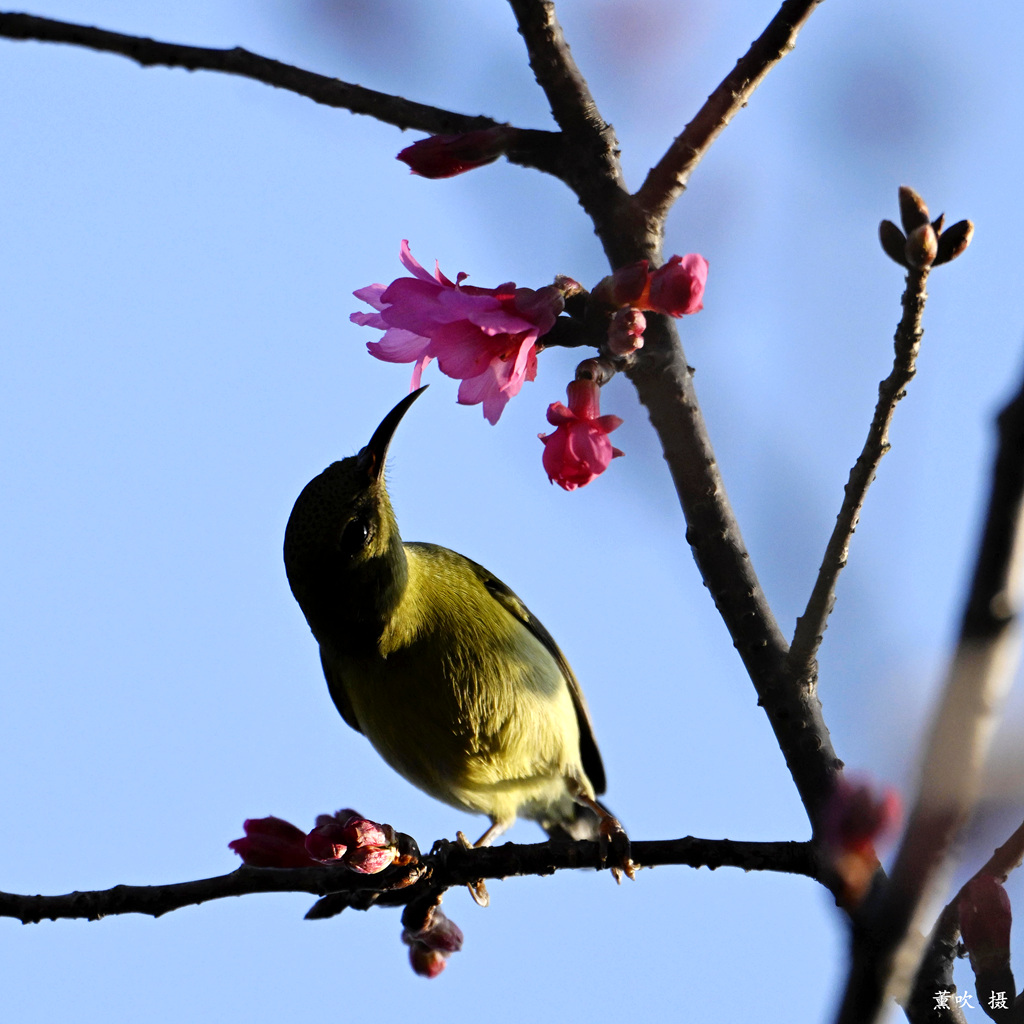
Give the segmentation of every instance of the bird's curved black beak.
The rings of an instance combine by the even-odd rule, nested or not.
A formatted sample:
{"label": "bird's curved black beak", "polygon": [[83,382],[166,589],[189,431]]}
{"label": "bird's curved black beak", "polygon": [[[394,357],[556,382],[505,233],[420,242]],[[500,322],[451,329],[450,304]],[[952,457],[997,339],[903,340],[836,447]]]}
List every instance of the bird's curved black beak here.
{"label": "bird's curved black beak", "polygon": [[361,470],[365,471],[370,480],[379,479],[382,473],[391,439],[405,414],[418,397],[424,392],[429,385],[424,385],[403,398],[385,417],[376,429],[369,442],[357,455],[357,464]]}

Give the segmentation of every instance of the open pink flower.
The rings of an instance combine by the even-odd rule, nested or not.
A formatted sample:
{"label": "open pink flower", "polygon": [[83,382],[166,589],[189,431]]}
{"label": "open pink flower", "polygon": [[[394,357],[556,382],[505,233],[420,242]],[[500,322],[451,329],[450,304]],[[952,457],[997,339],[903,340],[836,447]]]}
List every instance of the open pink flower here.
{"label": "open pink flower", "polygon": [[389,285],[374,284],[353,293],[372,306],[376,313],[352,313],[352,322],[385,331],[383,338],[366,346],[373,356],[389,362],[414,362],[411,389],[419,388],[422,371],[433,357],[444,374],[461,381],[457,400],[463,404],[482,404],[485,418],[495,424],[509,399],[518,393],[524,381],[536,378],[536,340],[551,329],[565,304],[562,291],[553,285],[537,290],[516,287],[512,282],[492,289],[462,285],[467,275],[461,272],[454,283],[436,268],[432,276],[412,257],[407,241],[402,241],[400,261],[415,276],[399,278]]}
{"label": "open pink flower", "polygon": [[422,139],[405,148],[397,155],[397,159],[406,163],[413,173],[432,179],[451,177],[492,162],[505,152],[514,134],[514,129],[500,125],[489,128],[454,134],[441,134]]}
{"label": "open pink flower", "polygon": [[612,458],[625,454],[611,445],[607,435],[622,423],[621,418],[613,415],[600,415],[599,399],[600,387],[593,380],[574,380],[567,386],[568,408],[560,402],[551,403],[547,412],[547,420],[557,428],[551,435],[538,434],[544,445],[542,461],[550,481],[567,490],[572,490],[587,484],[606,469]]}

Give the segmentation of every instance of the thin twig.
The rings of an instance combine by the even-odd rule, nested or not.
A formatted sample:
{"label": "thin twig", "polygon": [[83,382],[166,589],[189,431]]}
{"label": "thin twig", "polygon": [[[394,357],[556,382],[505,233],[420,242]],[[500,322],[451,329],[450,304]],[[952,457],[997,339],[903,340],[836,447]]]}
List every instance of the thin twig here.
{"label": "thin twig", "polygon": [[[0,38],[69,44],[124,56],[145,67],[156,66],[179,67],[190,71],[204,70],[241,76],[304,96],[319,104],[370,116],[403,129],[416,129],[431,133],[456,133],[497,126],[498,122],[488,117],[467,115],[410,100],[318,74],[252,53],[240,47],[220,49],[170,43],[19,13],[0,13]],[[516,147],[527,154],[552,143],[556,133],[523,130]]]}
{"label": "thin twig", "polygon": [[838,578],[847,561],[852,536],[856,528],[868,489],[875,478],[880,461],[889,449],[888,434],[897,403],[904,397],[906,387],[914,376],[923,330],[921,322],[927,295],[925,287],[929,269],[909,270],[902,299],[903,314],[894,336],[895,355],[891,374],[879,384],[877,404],[862,451],[851,470],[845,489],[843,502],[804,614],[798,618],[789,658],[791,668],[796,678],[813,678],[813,663],[834,604]]}
{"label": "thin twig", "polygon": [[[152,886],[119,885],[111,889],[54,896],[34,896],[0,893],[0,917],[11,917],[26,923],[72,918],[95,920],[111,915],[137,912],[155,917],[180,908],[230,896],[272,892],[302,892],[323,896],[338,895],[335,913],[344,906],[405,905],[417,898],[427,888],[442,890],[484,878],[495,879],[526,875],[547,875],[559,870],[604,867],[602,845],[595,842],[551,842],[536,844],[507,844],[491,848],[467,849],[458,844],[443,842],[430,854],[409,866],[394,866],[377,875],[359,875],[342,866],[279,869],[244,866],[229,874],[187,882]],[[772,871],[817,877],[818,864],[810,842],[748,842],[686,838],[632,843],[631,854],[636,866],[738,867],[746,871]]]}
{"label": "thin twig", "polygon": [[657,219],[663,220],[670,207],[685,189],[690,176],[715,140],[732,118],[748,101],[770,70],[793,49],[799,31],[822,0],[785,0],[762,34],[712,93],[694,118],[676,139],[651,171],[636,195],[641,205]]}
{"label": "thin twig", "polygon": [[919,919],[943,887],[951,850],[974,804],[991,735],[1019,660],[1022,577],[1024,573],[1024,382],[1019,392],[998,417],[999,441],[986,521],[958,642],[923,762],[918,795],[888,884],[883,887],[880,899],[861,923],[853,949],[852,964],[840,1016],[841,1024],[873,1022],[883,1012],[889,997],[902,1001],[908,994],[923,953]]}

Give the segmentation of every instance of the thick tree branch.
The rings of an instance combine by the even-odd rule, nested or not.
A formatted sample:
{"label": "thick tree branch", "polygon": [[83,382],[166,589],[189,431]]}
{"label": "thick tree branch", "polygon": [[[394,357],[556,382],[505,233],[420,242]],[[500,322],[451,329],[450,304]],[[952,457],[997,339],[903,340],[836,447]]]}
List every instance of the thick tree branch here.
{"label": "thick tree branch", "polygon": [[618,145],[612,127],[604,121],[584,77],[575,63],[557,18],[553,0],[509,0],[527,49],[529,60],[537,82],[547,97],[553,117],[565,135],[572,138],[583,154],[599,156],[602,172],[624,189],[618,157]]}
{"label": "thick tree branch", "polygon": [[797,678],[814,678],[813,663],[834,604],[838,578],[847,561],[851,540],[857,525],[868,489],[875,478],[880,461],[889,449],[888,432],[897,405],[916,372],[916,362],[923,334],[922,317],[927,296],[925,286],[930,268],[909,270],[902,299],[903,314],[894,336],[895,353],[892,371],[879,385],[879,397],[862,451],[851,471],[844,492],[844,499],[804,614],[798,618],[789,660],[792,671]]}
{"label": "thick tree branch", "polygon": [[822,0],[785,0],[778,12],[748,51],[713,92],[695,117],[675,140],[661,159],[651,171],[635,196],[641,205],[654,219],[663,220],[672,205],[685,189],[690,176],[718,136],[738,111],[744,106],[772,68],[793,49],[800,30]]}
{"label": "thick tree branch", "polygon": [[1024,570],[1024,382],[1020,390],[998,417],[999,441],[986,521],[958,642],[922,765],[919,791],[891,877],[874,906],[867,908],[854,944],[852,965],[840,1017],[842,1024],[871,1022],[884,1012],[889,996],[902,1001],[909,991],[921,959],[920,918],[942,884],[953,844],[972,810],[988,745],[1020,655],[1020,616]]}
{"label": "thick tree branch", "polygon": [[[270,892],[304,892],[330,898],[328,910],[322,908],[311,916],[324,917],[350,906],[365,909],[373,905],[407,905],[429,889],[439,891],[482,879],[500,879],[524,875],[547,875],[559,870],[603,867],[601,845],[592,841],[510,844],[489,848],[467,849],[456,843],[441,842],[431,854],[408,866],[394,866],[377,875],[359,875],[343,866],[286,869],[243,866],[230,874],[176,884],[149,886],[120,885],[111,889],[54,896],[34,896],[0,893],[0,915],[29,923],[67,918],[95,920],[113,914],[140,913],[157,917],[174,910],[220,898]],[[632,843],[632,858],[638,866],[738,867],[746,871],[772,871],[817,877],[818,864],[810,842],[746,842],[690,838]]]}
{"label": "thick tree branch", "polygon": [[724,486],[693,385],[693,377],[672,322],[667,317],[650,314],[644,344],[634,365],[627,370],[658,434],[687,523],[686,536],[705,583],[741,657],[773,729],[801,797],[813,822],[831,790],[834,775],[842,766],[833,749],[817,696],[811,688],[797,686],[786,672],[788,648],[755,573]]}

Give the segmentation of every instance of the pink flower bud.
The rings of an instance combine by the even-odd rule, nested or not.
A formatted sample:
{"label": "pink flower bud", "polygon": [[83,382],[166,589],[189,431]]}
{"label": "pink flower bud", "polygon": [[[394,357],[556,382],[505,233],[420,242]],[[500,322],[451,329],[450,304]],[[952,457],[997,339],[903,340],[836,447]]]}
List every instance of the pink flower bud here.
{"label": "pink flower bud", "polygon": [[648,304],[645,308],[677,317],[698,312],[703,308],[702,300],[708,272],[708,261],[698,254],[688,254],[684,256],[673,255],[668,262],[651,274]]}
{"label": "pink flower bud", "polygon": [[587,484],[606,469],[612,458],[622,456],[622,452],[611,445],[607,435],[621,425],[622,419],[613,415],[600,415],[599,399],[600,389],[596,382],[589,380],[575,380],[567,386],[569,407],[557,402],[550,404],[547,413],[547,420],[557,428],[551,435],[538,434],[544,445],[542,461],[550,481],[570,491]]}
{"label": "pink flower bud", "polygon": [[702,299],[708,272],[708,264],[705,258],[697,254],[688,254],[684,256],[675,255],[665,264],[653,272],[649,270],[648,261],[642,260],[620,268],[604,279],[594,288],[593,295],[598,301],[613,307],[630,306],[637,309],[659,312],[676,317],[697,312],[703,308]]}
{"label": "pink flower bud", "polygon": [[427,923],[426,927],[416,934],[416,938],[432,949],[450,954],[461,950],[464,942],[464,936],[462,930],[437,906],[433,911]]}
{"label": "pink flower bud", "polygon": [[646,319],[642,311],[628,307],[617,310],[609,326],[607,339],[608,347],[613,355],[624,357],[634,352],[643,346],[643,333],[646,327]]}
{"label": "pink flower bud", "polygon": [[436,135],[417,141],[397,154],[398,159],[408,164],[412,172],[426,178],[437,179],[451,177],[492,162],[505,152],[514,136],[514,130],[506,126],[496,126],[490,128],[455,134]]}
{"label": "pink flower bud", "polygon": [[592,294],[596,300],[612,307],[641,306],[649,284],[649,264],[646,259],[619,268],[601,280],[594,289]]}
{"label": "pink flower bud", "polygon": [[343,860],[347,867],[356,872],[366,874],[378,873],[391,865],[395,860],[397,852],[395,847],[361,847],[349,851],[344,855]]}
{"label": "pink flower bud", "polygon": [[327,823],[316,826],[305,838],[304,843],[307,853],[318,862],[328,863],[342,858],[347,850],[347,845],[341,837],[342,825],[335,823]]}
{"label": "pink flower bud", "polygon": [[247,819],[244,823],[245,838],[238,839],[229,843],[229,848],[238,854],[246,864],[261,867],[308,867],[318,863],[307,854],[304,843],[306,836],[299,828],[277,817],[270,816],[262,819]]}
{"label": "pink flower bud", "polygon": [[343,859],[346,865],[354,871],[367,874],[380,872],[394,862],[398,853],[398,838],[396,832],[390,825],[377,823],[356,817],[346,823],[345,832],[349,839],[349,848]]}
{"label": "pink flower bud", "polygon": [[316,820],[316,827],[305,837],[305,850],[319,862],[332,862],[340,859],[351,869],[361,873],[375,873],[384,869],[394,861],[397,851],[397,835],[392,827],[367,820],[351,809],[344,809],[333,815],[319,815]]}
{"label": "pink flower bud", "polygon": [[444,969],[448,957],[462,948],[464,937],[460,928],[444,914],[440,907],[435,906],[430,912],[422,928],[416,930],[404,929],[401,940],[410,946],[410,961],[415,972],[426,977],[435,977]]}
{"label": "pink flower bud", "polygon": [[899,795],[893,788],[883,788],[880,793],[870,783],[844,777],[839,779],[824,811],[822,826],[822,837],[832,850],[874,854],[874,844],[893,831],[901,816],[901,803]]}
{"label": "pink flower bud", "polygon": [[409,956],[411,966],[416,974],[431,979],[436,977],[443,972],[447,965],[447,958],[444,953],[430,948],[420,942],[412,942],[410,946]]}
{"label": "pink flower bud", "polygon": [[964,888],[958,903],[961,935],[968,952],[973,970],[976,974],[989,973],[1007,968],[1010,961],[1010,934],[1012,915],[1010,900],[1002,884],[991,875],[983,874],[971,879]]}
{"label": "pink flower bud", "polygon": [[874,786],[862,781],[840,777],[823,811],[820,834],[826,851],[830,856],[833,868],[843,885],[836,901],[847,909],[857,906],[867,893],[879,865],[874,845],[894,829],[900,818],[901,810],[900,799],[895,790],[886,788],[879,793]]}

